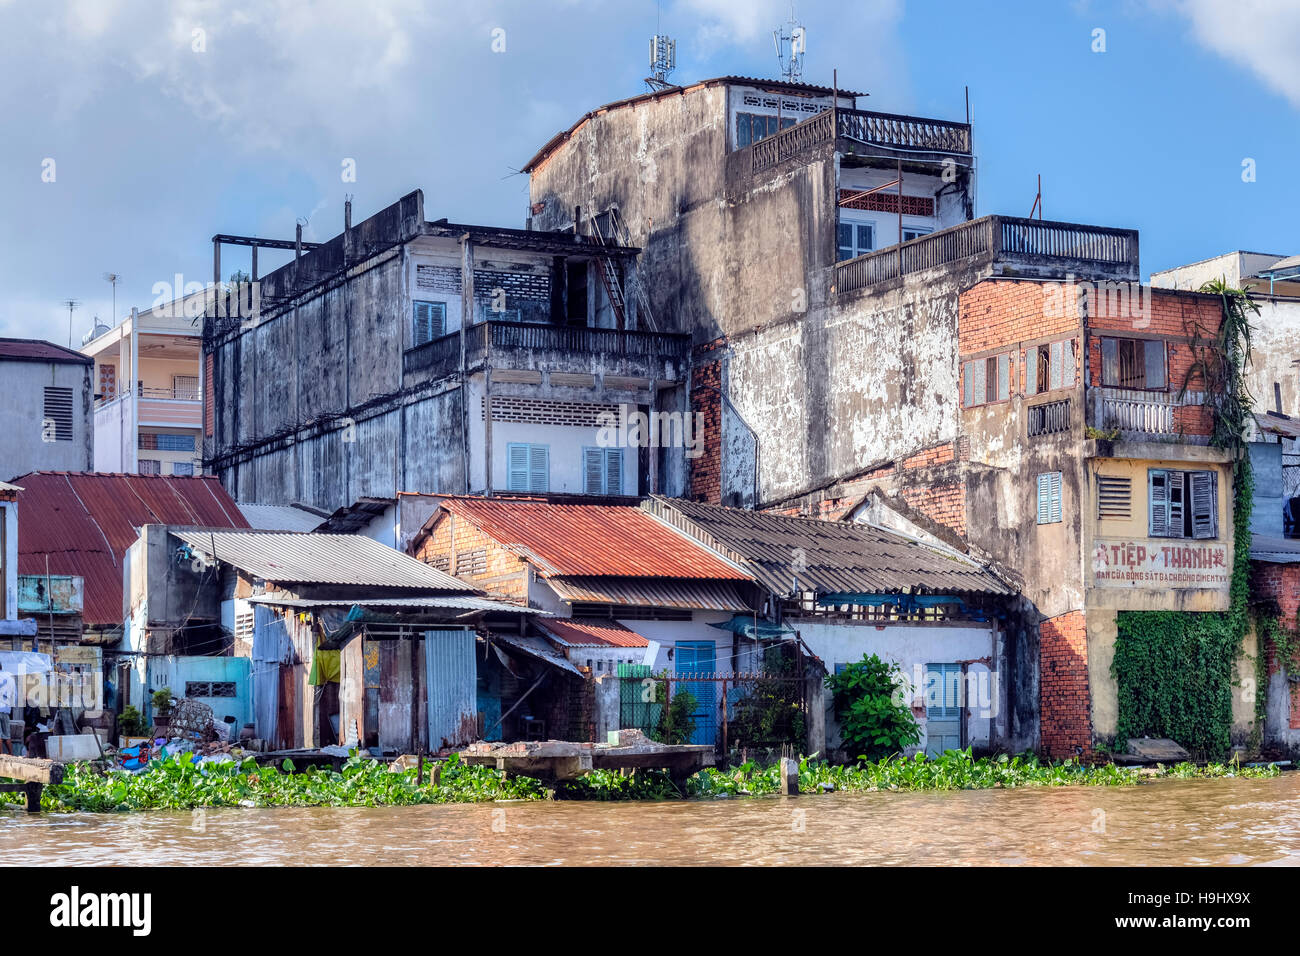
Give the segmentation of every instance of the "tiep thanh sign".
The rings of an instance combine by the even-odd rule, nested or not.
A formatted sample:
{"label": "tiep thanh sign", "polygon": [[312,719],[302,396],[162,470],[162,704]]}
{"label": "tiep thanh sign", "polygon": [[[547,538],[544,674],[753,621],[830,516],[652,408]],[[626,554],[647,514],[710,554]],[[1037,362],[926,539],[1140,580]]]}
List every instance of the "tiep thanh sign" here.
{"label": "tiep thanh sign", "polygon": [[1142,588],[1156,589],[1185,588],[1226,589],[1229,585],[1231,572],[1229,549],[1226,543],[1155,539],[1122,540],[1118,539],[1096,539],[1093,550],[1092,559],[1094,583],[1099,587]]}

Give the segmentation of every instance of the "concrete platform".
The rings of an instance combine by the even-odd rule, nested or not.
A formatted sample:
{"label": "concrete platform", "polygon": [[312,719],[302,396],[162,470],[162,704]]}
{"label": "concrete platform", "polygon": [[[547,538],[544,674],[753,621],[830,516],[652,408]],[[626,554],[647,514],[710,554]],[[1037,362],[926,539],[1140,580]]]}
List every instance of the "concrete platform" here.
{"label": "concrete platform", "polygon": [[547,781],[575,779],[595,769],[656,769],[665,771],[679,784],[701,769],[715,764],[715,753],[712,745],[668,745],[654,742],[637,731],[618,731],[618,743],[589,743],[551,740],[504,743],[477,742],[461,752],[460,757],[467,764],[493,766],[504,773],[534,777]]}

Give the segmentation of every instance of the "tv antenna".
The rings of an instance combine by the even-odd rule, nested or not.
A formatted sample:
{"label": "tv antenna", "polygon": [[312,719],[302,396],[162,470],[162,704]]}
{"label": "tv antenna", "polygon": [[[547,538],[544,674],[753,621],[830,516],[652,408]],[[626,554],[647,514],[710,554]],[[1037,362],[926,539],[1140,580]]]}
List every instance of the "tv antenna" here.
{"label": "tv antenna", "polygon": [[116,325],[117,318],[115,301],[116,283],[122,278],[120,274],[109,272],[104,272],[101,277],[112,284],[112,299],[113,307],[111,315],[111,321],[113,325]]}
{"label": "tv antenna", "polygon": [[773,31],[774,43],[782,74],[788,82],[800,82],[806,53],[806,29],[796,21],[794,6],[792,2],[790,19],[786,24]]}
{"label": "tv antenna", "polygon": [[68,308],[69,314],[69,348],[72,348],[73,328],[73,312],[76,307],[80,305],[80,301],[72,298],[68,298],[61,303]]}

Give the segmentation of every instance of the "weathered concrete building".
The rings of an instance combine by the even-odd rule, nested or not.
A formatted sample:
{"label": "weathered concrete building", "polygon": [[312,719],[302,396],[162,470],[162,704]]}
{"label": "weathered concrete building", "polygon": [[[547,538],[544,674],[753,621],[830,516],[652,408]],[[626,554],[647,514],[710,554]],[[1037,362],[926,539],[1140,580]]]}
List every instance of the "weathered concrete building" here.
{"label": "weathered concrete building", "polygon": [[[592,112],[547,144],[530,162],[534,220],[547,228],[570,227],[575,207],[596,223],[604,216],[626,224],[625,241],[643,247],[642,272],[656,308],[670,313],[693,338],[692,401],[708,422],[706,454],[692,462],[688,493],[695,499],[835,517],[897,510],[941,539],[999,563],[1020,585],[1033,634],[1021,651],[1037,658],[1042,747],[1057,755],[1082,752],[1116,732],[1116,688],[1110,669],[1119,609],[1223,610],[1232,561],[1231,468],[1227,455],[1208,446],[1210,426],[1202,384],[1187,375],[1220,320],[1217,299],[1192,293],[1154,292],[1139,285],[1138,234],[1132,230],[997,216],[975,217],[972,135],[968,124],[859,111],[855,96],[822,88],[728,77],[621,101]],[[746,112],[808,116],[755,142],[743,136]]]}
{"label": "weathered concrete building", "polygon": [[425,221],[422,193],[415,192],[260,280],[260,314],[206,316],[204,329],[206,395],[205,458],[240,501],[268,504],[304,503],[330,512],[365,497],[394,498],[399,491],[639,494],[658,487],[673,491],[685,450],[629,441],[607,425],[632,415],[683,410],[688,343],[684,335],[658,331],[638,289],[637,250],[573,232],[540,232]]}
{"label": "weathered concrete building", "polygon": [[0,337],[0,407],[4,413],[5,427],[0,432],[0,481],[34,470],[89,470],[93,467],[94,435],[91,420],[91,360],[77,352],[46,341]]}

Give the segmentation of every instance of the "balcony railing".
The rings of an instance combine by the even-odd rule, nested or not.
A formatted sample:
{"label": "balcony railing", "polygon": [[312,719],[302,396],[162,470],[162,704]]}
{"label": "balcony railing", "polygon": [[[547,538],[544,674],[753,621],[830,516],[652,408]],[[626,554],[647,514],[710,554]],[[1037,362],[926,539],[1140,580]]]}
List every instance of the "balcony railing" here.
{"label": "balcony railing", "polygon": [[[505,353],[525,351],[538,351],[568,354],[591,354],[684,360],[689,352],[690,336],[686,334],[563,326],[535,323],[490,321],[473,325],[466,330],[465,341],[466,365],[472,367],[483,359],[489,351]],[[448,373],[460,366],[460,332],[456,331],[407,351],[404,358],[404,371],[431,369],[435,375]]]}
{"label": "balcony railing", "polygon": [[1137,231],[1003,216],[988,216],[837,263],[834,268],[834,290],[840,295],[869,287],[875,283],[977,257],[992,262],[1015,262],[1063,272],[1075,263],[1109,274],[1137,277],[1138,252]]}
{"label": "balcony railing", "polygon": [[1071,423],[1070,414],[1071,403],[1069,399],[1029,406],[1027,410],[1027,434],[1032,437],[1069,432]]}
{"label": "balcony railing", "polygon": [[1093,416],[1093,426],[1103,430],[1117,430],[1127,437],[1131,435],[1171,435],[1175,433],[1174,410],[1182,404],[1174,397],[1166,393],[1156,393],[1110,388],[1093,388],[1092,392]]}
{"label": "balcony railing", "polygon": [[194,401],[199,401],[201,397],[199,387],[157,387],[145,386],[139,389],[142,398],[149,399],[164,399]]}
{"label": "balcony railing", "polygon": [[840,137],[871,145],[910,150],[966,154],[971,153],[971,130],[968,124],[895,114],[840,109],[824,112],[753,144],[750,149],[752,171],[767,169],[810,148],[829,143]]}

